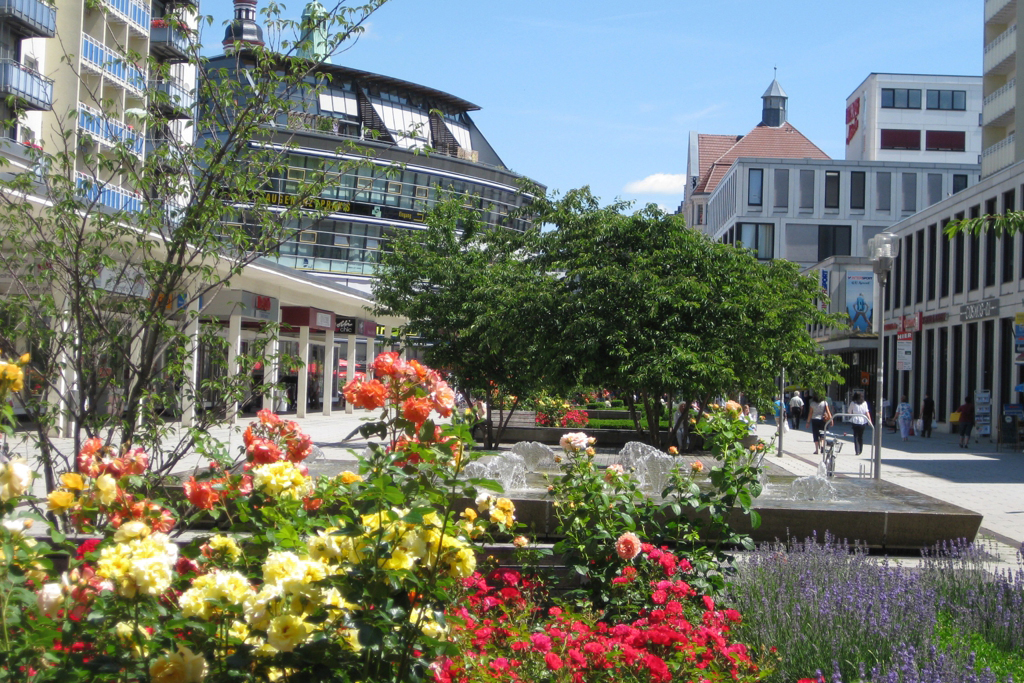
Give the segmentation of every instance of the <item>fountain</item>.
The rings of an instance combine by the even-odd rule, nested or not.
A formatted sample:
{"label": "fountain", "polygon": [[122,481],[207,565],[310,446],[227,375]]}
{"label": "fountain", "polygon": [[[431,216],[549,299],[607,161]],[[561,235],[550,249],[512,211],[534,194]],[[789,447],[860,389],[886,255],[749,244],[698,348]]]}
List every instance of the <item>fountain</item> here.
{"label": "fountain", "polygon": [[827,470],[824,463],[819,463],[816,474],[795,479],[790,486],[790,496],[791,500],[812,501],[831,501],[836,499],[837,495],[836,489],[831,480],[827,475]]}
{"label": "fountain", "polygon": [[510,452],[489,456],[485,456],[473,462],[468,463],[461,474],[461,478],[485,478],[494,480],[501,484],[505,492],[518,491],[523,490],[526,486],[526,478],[527,468],[523,456]]}
{"label": "fountain", "polygon": [[631,441],[626,444],[619,453],[618,462],[626,471],[630,471],[638,481],[641,489],[649,492],[653,495],[659,496],[668,483],[672,470],[680,464],[679,459],[647,444],[641,442]]}
{"label": "fountain", "polygon": [[555,461],[556,453],[551,447],[539,442],[527,442],[523,441],[513,445],[511,453],[522,457],[527,472],[540,472],[557,471],[558,467]]}

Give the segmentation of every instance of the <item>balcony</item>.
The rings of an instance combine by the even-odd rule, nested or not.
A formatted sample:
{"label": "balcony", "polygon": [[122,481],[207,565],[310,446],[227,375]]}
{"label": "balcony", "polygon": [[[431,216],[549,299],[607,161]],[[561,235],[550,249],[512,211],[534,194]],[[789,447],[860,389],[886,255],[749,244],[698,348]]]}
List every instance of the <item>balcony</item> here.
{"label": "balcony", "polygon": [[106,47],[89,35],[83,34],[82,41],[82,65],[85,69],[89,69],[107,76],[113,84],[127,89],[137,96],[141,97],[146,87],[146,72],[129,62],[127,58]]}
{"label": "balcony", "polygon": [[138,213],[142,207],[142,196],[138,193],[128,191],[112,183],[104,183],[82,172],[76,172],[76,179],[78,191],[83,200],[118,211],[123,211],[131,213]]}
{"label": "balcony", "polygon": [[984,23],[1009,24],[1016,15],[1016,10],[1017,0],[986,0],[984,10]]}
{"label": "balcony", "polygon": [[1011,79],[1003,86],[986,97],[983,103],[982,126],[1005,126],[1013,120],[1013,114],[1015,110],[1016,98],[1015,79]]}
{"label": "balcony", "polygon": [[120,144],[126,144],[130,151],[136,155],[141,156],[145,142],[143,136],[135,131],[132,127],[112,118],[105,116],[100,112],[87,105],[79,104],[79,130],[91,135],[95,141],[107,147],[113,147]]}
{"label": "balcony", "polygon": [[151,80],[149,84],[150,95],[149,100],[150,108],[168,119],[187,119],[193,116],[195,105],[195,98],[192,92],[186,89],[185,85],[173,79]]}
{"label": "balcony", "polygon": [[138,0],[102,0],[102,4],[108,9],[108,18],[125,23],[132,32],[142,36],[148,35],[150,30],[151,9],[148,3],[144,4]]}
{"label": "balcony", "polygon": [[168,62],[175,63],[186,61],[191,43],[188,31],[181,28],[176,20],[154,19],[152,23],[150,37],[150,50],[151,54]]}
{"label": "balcony", "polygon": [[1015,135],[1011,134],[1006,138],[984,150],[982,154],[982,177],[985,178],[1002,169],[1014,163],[1015,151]]}
{"label": "balcony", "polygon": [[1017,25],[1015,24],[1009,28],[985,46],[984,52],[983,75],[1009,73],[1015,66],[1015,57],[1017,46]]}
{"label": "balcony", "polygon": [[15,97],[24,109],[39,111],[48,111],[52,109],[53,95],[53,81],[11,59],[0,59],[0,95]]}
{"label": "balcony", "polygon": [[15,27],[16,31],[25,37],[40,37],[49,38],[54,36],[56,31],[56,8],[37,0],[0,0],[0,20]]}

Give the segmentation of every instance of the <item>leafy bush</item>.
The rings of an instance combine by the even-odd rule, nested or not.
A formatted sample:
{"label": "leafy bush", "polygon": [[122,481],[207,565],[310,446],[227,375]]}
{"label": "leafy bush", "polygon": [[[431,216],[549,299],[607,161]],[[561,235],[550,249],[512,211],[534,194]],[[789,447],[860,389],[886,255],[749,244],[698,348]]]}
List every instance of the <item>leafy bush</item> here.
{"label": "leafy bush", "polygon": [[561,426],[568,428],[579,428],[586,427],[589,421],[589,417],[587,412],[576,409],[567,412],[561,419]]}
{"label": "leafy bush", "polygon": [[612,408],[620,408],[624,406],[625,405],[623,400],[619,399],[612,399],[610,402]]}

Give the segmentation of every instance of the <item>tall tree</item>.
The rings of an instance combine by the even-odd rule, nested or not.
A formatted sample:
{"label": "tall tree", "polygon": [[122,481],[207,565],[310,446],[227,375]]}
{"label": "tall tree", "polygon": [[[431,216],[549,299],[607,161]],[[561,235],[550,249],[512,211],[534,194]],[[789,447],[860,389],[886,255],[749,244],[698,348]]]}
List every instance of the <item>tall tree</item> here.
{"label": "tall tree", "polygon": [[427,215],[425,231],[392,240],[390,252],[384,254],[374,290],[378,313],[405,317],[409,321],[404,332],[429,342],[426,351],[430,365],[448,370],[467,400],[485,395],[488,409],[484,447],[495,448],[521,398],[545,380],[543,358],[545,340],[553,328],[548,313],[552,307],[553,280],[537,270],[530,257],[536,248],[536,234],[484,228],[475,209],[464,206],[461,199],[453,198],[440,203]]}
{"label": "tall tree", "polygon": [[[267,45],[236,43],[234,68],[209,71],[189,16],[172,15],[164,20],[188,41],[186,63],[197,70],[195,93],[174,95],[172,89],[150,88],[146,109],[124,110],[95,86],[100,82],[63,65],[60,73],[79,79],[80,105],[57,117],[58,130],[48,149],[34,153],[33,168],[0,179],[0,278],[4,287],[0,301],[0,347],[7,355],[28,345],[32,353],[31,392],[22,398],[37,425],[42,468],[52,488],[57,467],[70,469],[85,437],[97,436],[150,449],[156,473],[167,473],[217,417],[212,413],[203,414],[185,439],[172,441],[159,413],[179,395],[198,403],[202,391],[213,391],[235,402],[249,390],[248,373],[242,372],[236,382],[211,379],[201,388],[192,381],[197,341],[185,332],[198,320],[199,307],[245,267],[290,237],[295,219],[318,217],[310,207],[339,168],[310,169],[289,208],[270,207],[262,193],[268,178],[286,174],[290,144],[260,145],[295,103],[315,95],[326,84],[316,76],[318,63],[299,56],[311,47],[308,40],[287,40],[287,35],[328,35],[326,53],[336,52],[361,32],[364,21],[386,0],[369,0],[353,5],[342,0],[335,7],[297,22],[283,18],[284,6],[271,3],[260,18],[268,36]],[[103,57],[138,78],[147,70],[154,82],[167,80],[170,66],[122,45],[116,55]],[[198,339],[214,359],[227,358],[219,331],[206,326]],[[70,415],[72,447],[64,451],[52,437],[57,414]],[[195,115],[183,126],[178,112],[195,100]],[[178,3],[176,12],[191,11],[192,3]],[[113,397],[120,397],[120,409],[110,410]],[[151,143],[150,153],[140,153],[147,138]]]}

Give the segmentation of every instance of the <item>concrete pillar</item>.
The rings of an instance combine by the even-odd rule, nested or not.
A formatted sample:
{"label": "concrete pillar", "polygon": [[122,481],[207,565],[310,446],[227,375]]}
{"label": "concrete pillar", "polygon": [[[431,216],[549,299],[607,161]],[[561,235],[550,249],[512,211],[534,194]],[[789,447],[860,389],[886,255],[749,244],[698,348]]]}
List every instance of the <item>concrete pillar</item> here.
{"label": "concrete pillar", "polygon": [[301,364],[298,370],[297,379],[297,410],[296,414],[298,418],[305,418],[307,409],[308,397],[308,375],[309,353],[309,328],[307,324],[299,328],[299,356]]}
{"label": "concrete pillar", "polygon": [[[346,384],[352,381],[354,377],[357,360],[357,338],[355,334],[349,334],[347,337],[347,355]],[[346,401],[345,413],[350,414],[354,413],[354,408],[351,402]]]}
{"label": "concrete pillar", "polygon": [[337,368],[337,355],[334,343],[334,328],[328,328],[325,333],[323,378],[321,395],[323,407],[323,416],[330,416],[332,411],[333,388],[334,378]]}
{"label": "concrete pillar", "polygon": [[[265,352],[264,367],[264,382],[265,388],[275,386],[279,380],[280,357],[279,340],[281,316],[280,305],[277,314],[276,326]],[[265,391],[262,403],[263,408],[276,413],[276,401],[278,390]]]}
{"label": "concrete pillar", "polygon": [[[238,359],[241,349],[241,315],[237,314],[229,315],[228,340],[227,375],[229,382],[238,375]],[[233,424],[237,421],[239,406],[238,401],[232,400],[226,404],[226,418],[229,424]]]}
{"label": "concrete pillar", "polygon": [[[141,361],[143,339],[145,334],[140,325],[133,323],[132,328],[132,340],[130,350],[130,364],[132,368],[139,368]],[[145,405],[140,405],[136,417],[136,426],[140,426],[144,418],[145,409]],[[133,387],[130,383],[123,388],[122,403],[122,412],[124,407],[123,402],[126,401]],[[137,374],[133,372],[133,377],[137,378]]]}
{"label": "concrete pillar", "polygon": [[196,413],[196,407],[195,402],[199,396],[198,376],[199,362],[199,303],[197,298],[189,304],[185,311],[187,322],[185,329],[185,334],[188,340],[186,351],[188,357],[185,362],[183,385],[181,389],[181,406],[182,412],[181,427],[190,427],[194,425]]}

